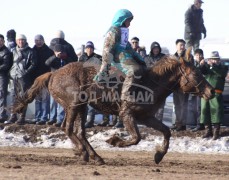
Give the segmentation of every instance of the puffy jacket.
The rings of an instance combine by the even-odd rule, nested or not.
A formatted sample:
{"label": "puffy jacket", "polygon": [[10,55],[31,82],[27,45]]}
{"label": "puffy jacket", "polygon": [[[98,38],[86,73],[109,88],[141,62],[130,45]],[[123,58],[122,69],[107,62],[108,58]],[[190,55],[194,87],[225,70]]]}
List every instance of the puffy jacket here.
{"label": "puffy jacket", "polygon": [[5,45],[4,46],[0,48],[0,75],[7,75],[9,72],[13,64],[13,59],[12,54]]}
{"label": "puffy jacket", "polygon": [[88,57],[87,53],[82,53],[84,54],[80,56],[79,59],[80,62],[84,62],[88,60],[93,57],[94,57],[101,60],[102,62],[102,56],[95,53],[93,53],[89,56]]}
{"label": "puffy jacket", "polygon": [[13,78],[17,77],[20,78],[24,76],[30,76],[34,71],[37,65],[37,59],[35,51],[27,45],[23,48],[19,48],[18,46],[14,49],[13,50],[13,64],[12,68],[10,72],[11,77]]}

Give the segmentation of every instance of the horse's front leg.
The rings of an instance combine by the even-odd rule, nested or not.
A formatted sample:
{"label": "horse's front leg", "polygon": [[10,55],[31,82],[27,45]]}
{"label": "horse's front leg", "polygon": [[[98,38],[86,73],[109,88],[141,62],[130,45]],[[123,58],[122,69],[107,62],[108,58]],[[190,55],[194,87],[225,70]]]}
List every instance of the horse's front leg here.
{"label": "horse's front leg", "polygon": [[156,150],[156,155],[155,153],[154,159],[156,164],[160,163],[160,162],[163,158],[166,153],[167,153],[169,146],[169,142],[171,135],[170,129],[160,121],[153,116],[148,118],[147,118],[143,121],[141,122],[144,123],[146,126],[150,127],[154,128],[154,129],[159,131],[163,133],[164,137],[163,143],[162,147],[161,147]]}
{"label": "horse's front leg", "polygon": [[114,136],[107,140],[106,142],[114,146],[120,147],[124,147],[132,145],[135,145],[139,143],[141,139],[141,138],[136,122],[135,117],[134,117],[129,109],[123,109],[120,113],[119,115],[120,117],[123,121],[123,123],[126,129],[129,133],[131,135],[131,139],[127,140],[124,140],[118,137],[119,136]]}

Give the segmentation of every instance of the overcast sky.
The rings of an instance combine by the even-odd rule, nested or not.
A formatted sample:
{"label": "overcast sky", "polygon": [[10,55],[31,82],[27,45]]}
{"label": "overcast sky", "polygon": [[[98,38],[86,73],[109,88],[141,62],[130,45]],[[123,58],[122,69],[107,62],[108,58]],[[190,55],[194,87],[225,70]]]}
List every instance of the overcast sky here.
{"label": "overcast sky", "polygon": [[[7,30],[14,28],[17,33],[22,33],[26,35],[30,46],[34,45],[33,39],[36,34],[43,34],[48,46],[56,31],[60,29],[64,31],[65,33],[66,40],[73,44],[76,50],[82,44],[89,40],[93,40],[98,50],[102,49],[103,43],[103,37],[108,28],[110,27],[112,19],[117,10],[124,8],[129,9],[134,15],[134,19],[131,23],[130,30],[130,38],[137,35],[140,39],[140,44],[145,45],[148,50],[152,41],[158,41],[162,46],[166,46],[173,51],[175,47],[174,43],[177,38],[183,38],[184,30],[184,16],[185,12],[190,5],[193,4],[193,0],[63,0],[6,0],[1,2],[1,11],[0,32],[5,36]],[[212,39],[224,39],[229,37],[229,13],[228,9],[229,5],[229,0],[202,0],[206,3],[203,3],[202,8],[204,11],[204,18],[207,31],[207,39],[201,42],[203,43]]]}

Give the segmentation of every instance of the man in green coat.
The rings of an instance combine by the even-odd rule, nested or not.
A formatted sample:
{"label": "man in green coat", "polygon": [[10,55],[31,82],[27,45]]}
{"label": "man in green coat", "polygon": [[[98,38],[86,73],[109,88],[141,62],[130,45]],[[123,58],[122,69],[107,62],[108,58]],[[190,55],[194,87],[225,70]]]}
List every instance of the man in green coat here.
{"label": "man in green coat", "polygon": [[[215,140],[219,138],[220,125],[221,121],[222,120],[224,115],[223,100],[223,98],[222,93],[224,89],[225,79],[226,75],[227,77],[228,67],[221,64],[220,61],[220,57],[218,51],[212,51],[211,54],[207,64],[203,64],[201,68],[202,73],[204,74],[206,79],[215,89],[215,97],[212,99],[207,101],[202,98],[201,101],[201,119],[200,121],[206,125],[207,125],[207,129],[206,134],[202,137],[205,138],[212,137],[213,135],[213,140]],[[214,126],[214,134],[212,131],[212,123]]]}

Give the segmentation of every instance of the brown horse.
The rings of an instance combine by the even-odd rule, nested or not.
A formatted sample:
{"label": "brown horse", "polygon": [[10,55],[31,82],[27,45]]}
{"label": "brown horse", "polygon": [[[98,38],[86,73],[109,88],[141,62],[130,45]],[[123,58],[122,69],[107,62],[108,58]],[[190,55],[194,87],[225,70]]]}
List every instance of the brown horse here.
{"label": "brown horse", "polygon": [[154,158],[157,165],[168,151],[171,133],[168,127],[155,118],[155,114],[165,98],[175,90],[180,90],[186,93],[192,93],[200,96],[206,99],[210,99],[213,95],[213,88],[207,82],[198,69],[197,69],[188,61],[190,58],[190,49],[186,54],[185,58],[180,58],[179,62],[175,57],[167,56],[156,63],[154,67],[147,69],[144,76],[141,79],[141,84],[136,89],[137,95],[133,96],[139,100],[128,104],[128,111],[120,114],[121,101],[117,97],[120,95],[121,83],[112,83],[108,82],[113,88],[94,83],[93,78],[96,74],[95,68],[91,66],[84,67],[81,62],[71,63],[60,69],[54,72],[47,73],[37,78],[31,88],[27,91],[23,97],[18,97],[18,103],[15,108],[16,112],[20,113],[26,105],[32,101],[42,88],[47,87],[50,93],[56,101],[64,107],[66,115],[62,127],[66,134],[71,140],[76,147],[76,149],[82,157],[84,161],[89,161],[89,158],[93,159],[96,163],[100,164],[104,163],[103,159],[98,155],[86,139],[84,126],[87,114],[87,103],[96,109],[106,114],[112,114],[119,115],[132,138],[127,140],[124,140],[116,136],[110,138],[107,142],[114,146],[123,147],[138,144],[141,138],[137,125],[137,123],[151,127],[163,133],[164,139],[162,147],[156,151]]}

